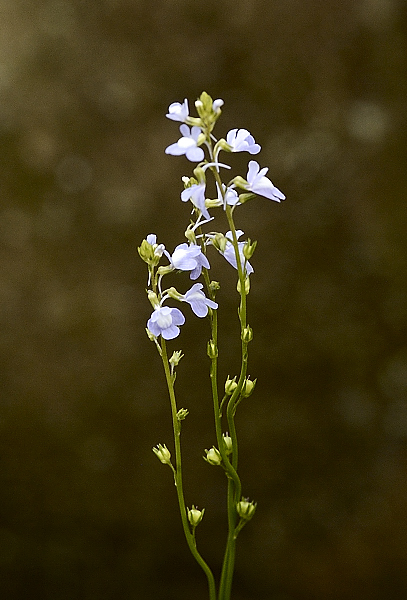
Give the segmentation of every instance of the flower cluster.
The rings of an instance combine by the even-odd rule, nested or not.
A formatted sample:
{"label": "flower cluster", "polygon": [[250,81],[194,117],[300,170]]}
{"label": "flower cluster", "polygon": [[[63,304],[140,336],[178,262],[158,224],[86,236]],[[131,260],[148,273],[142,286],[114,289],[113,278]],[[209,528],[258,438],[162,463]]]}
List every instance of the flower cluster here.
{"label": "flower cluster", "polygon": [[[210,284],[208,272],[210,265],[207,255],[207,249],[212,246],[239,272],[239,279],[246,280],[245,289],[249,290],[248,278],[255,271],[249,261],[256,245],[249,240],[241,241],[244,231],[233,229],[224,234],[217,232],[202,233],[202,226],[213,220],[210,210],[222,207],[230,218],[236,208],[257,195],[279,202],[286,198],[267,176],[268,168],[260,166],[255,160],[249,160],[246,178],[238,175],[225,184],[220,177],[221,169],[231,167],[219,161],[220,153],[246,152],[252,155],[259,154],[261,147],[247,129],[230,129],[224,138],[217,140],[212,133],[215,125],[222,112],[223,100],[219,99],[214,100],[204,91],[195,103],[197,117],[190,116],[188,100],[173,103],[168,107],[167,119],[181,123],[180,128],[181,137],[165,149],[166,154],[177,156],[184,155],[191,163],[197,163],[193,171],[193,177],[183,177],[184,188],[181,193],[181,200],[192,204],[192,222],[184,233],[188,241],[178,245],[170,255],[164,245],[157,243],[156,234],[149,234],[139,248],[139,254],[148,266],[148,296],[153,307],[153,311],[147,323],[147,331],[152,340],[162,336],[166,341],[179,335],[181,326],[185,323],[185,318],[180,309],[163,305],[169,299],[188,303],[195,315],[201,318],[207,316],[210,310],[216,310],[218,306],[214,299],[214,289]],[[204,273],[208,296],[203,292],[203,283],[196,283],[182,295],[173,287],[162,292],[162,277],[174,271],[188,271],[193,282]],[[207,197],[207,171],[213,174],[217,197],[213,199]],[[160,264],[164,257],[169,261],[167,265]]]}

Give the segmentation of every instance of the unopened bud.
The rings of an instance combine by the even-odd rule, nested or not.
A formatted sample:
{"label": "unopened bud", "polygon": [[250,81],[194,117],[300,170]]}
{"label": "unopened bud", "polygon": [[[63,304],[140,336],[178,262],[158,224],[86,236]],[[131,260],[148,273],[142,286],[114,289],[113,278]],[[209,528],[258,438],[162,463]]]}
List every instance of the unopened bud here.
{"label": "unopened bud", "polygon": [[188,513],[188,519],[192,527],[195,528],[202,520],[204,515],[205,509],[199,510],[198,510],[193,504],[191,509],[187,509]]}
{"label": "unopened bud", "polygon": [[250,238],[249,238],[244,245],[243,249],[243,253],[246,260],[250,260],[254,252],[257,245],[257,241],[251,242]]}
{"label": "unopened bud", "polygon": [[236,376],[232,379],[229,378],[229,375],[225,383],[225,393],[228,395],[232,395],[237,386],[236,380]]}
{"label": "unopened bud", "polygon": [[227,239],[224,235],[220,233],[216,233],[212,239],[212,243],[214,247],[222,253],[224,253],[227,245],[228,240]]}
{"label": "unopened bud", "polygon": [[209,450],[205,450],[206,454],[207,455],[203,458],[210,464],[216,466],[220,465],[222,462],[222,458],[220,453],[218,449],[214,447],[213,447]]}
{"label": "unopened bud", "polygon": [[244,520],[248,521],[252,518],[255,513],[257,504],[251,501],[247,498],[242,498],[242,500],[237,503],[236,507],[238,515]]}
{"label": "unopened bud", "polygon": [[228,433],[222,435],[225,446],[226,454],[228,455],[232,453],[233,451],[233,446],[232,439],[229,435]]}
{"label": "unopened bud", "polygon": [[241,394],[242,397],[249,397],[252,393],[254,390],[257,380],[258,379],[253,380],[253,381],[248,378],[246,378],[244,383],[242,387]]}
{"label": "unopened bud", "polygon": [[159,445],[157,446],[152,449],[155,454],[163,464],[171,464],[171,454],[166,445],[157,444]]}
{"label": "unopened bud", "polygon": [[173,367],[179,366],[178,365],[180,361],[184,356],[182,353],[182,351],[174,351],[172,355],[169,360],[170,365]]}
{"label": "unopened bud", "polygon": [[253,331],[251,327],[250,326],[246,326],[243,330],[242,335],[242,340],[247,343],[251,341],[253,338]]}
{"label": "unopened bud", "polygon": [[[246,295],[248,295],[250,291],[250,280],[249,276],[246,276],[244,284],[245,294]],[[241,292],[241,287],[240,278],[237,283],[237,290],[240,295]]]}
{"label": "unopened bud", "polygon": [[181,409],[180,408],[176,414],[176,417],[178,421],[181,421],[185,419],[189,413],[190,412],[186,409],[182,408]]}
{"label": "unopened bud", "polygon": [[159,308],[160,304],[157,296],[156,293],[151,290],[148,290],[147,294],[150,302],[154,309]]}

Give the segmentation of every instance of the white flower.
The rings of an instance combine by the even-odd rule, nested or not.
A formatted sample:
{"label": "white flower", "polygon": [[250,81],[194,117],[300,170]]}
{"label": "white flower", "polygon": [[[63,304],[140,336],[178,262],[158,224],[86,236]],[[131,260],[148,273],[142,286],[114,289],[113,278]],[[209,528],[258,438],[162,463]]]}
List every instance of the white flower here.
{"label": "white flower", "polygon": [[201,247],[196,244],[188,245],[186,242],[176,247],[171,257],[167,255],[174,269],[177,269],[185,271],[191,271],[190,279],[195,280],[200,276],[203,267],[209,269],[210,265],[208,259],[201,251]]}
{"label": "white flower", "polygon": [[274,186],[270,179],[265,176],[268,171],[268,167],[261,169],[257,161],[249,161],[249,166],[247,176],[248,185],[244,186],[247,190],[275,201],[280,202],[281,200],[285,200],[285,196],[278,188]]}
{"label": "white flower", "polygon": [[164,244],[157,244],[156,239],[157,239],[156,234],[149,234],[146,238],[146,240],[152,247],[153,245],[154,255],[158,257],[161,257],[165,249],[165,248]]}
{"label": "white flower", "polygon": [[217,309],[218,305],[217,303],[207,298],[202,291],[203,285],[199,283],[192,286],[180,300],[185,301],[190,304],[192,311],[199,317],[205,317],[208,312],[208,307],[213,309]]}
{"label": "white flower", "polygon": [[218,99],[214,100],[212,105],[212,109],[214,113],[218,113],[221,107],[223,106],[224,102],[222,99]]}
{"label": "white flower", "polygon": [[[232,239],[232,232],[228,231],[225,235],[227,239],[225,251],[221,252],[227,261],[237,270],[237,263],[235,251],[234,247],[231,241]],[[245,242],[238,242],[238,246],[241,265],[245,272],[246,276],[247,276],[254,272],[252,265],[248,262],[244,256],[243,251],[244,245],[245,247]],[[236,230],[236,236],[238,240],[244,232],[241,230]]]}
{"label": "white flower", "polygon": [[185,202],[190,200],[194,206],[198,208],[204,217],[206,219],[210,219],[210,215],[206,207],[205,202],[205,182],[201,183],[193,184],[182,191],[181,196],[181,200]]}
{"label": "white flower", "polygon": [[246,151],[252,154],[256,154],[261,151],[261,146],[255,143],[254,137],[250,133],[247,129],[231,129],[226,136],[226,140],[231,149],[232,152],[241,152]]}
{"label": "white flower", "polygon": [[178,326],[184,324],[185,318],[181,311],[177,308],[161,307],[156,307],[147,323],[147,328],[153,335],[157,337],[160,335],[166,340],[173,339],[179,335],[180,331]]}
{"label": "white flower", "polygon": [[168,154],[177,156],[185,154],[188,160],[192,162],[199,162],[203,160],[204,156],[204,152],[202,148],[198,147],[198,138],[201,132],[201,128],[194,126],[190,129],[186,124],[180,125],[180,131],[182,136],[176,143],[172,144],[166,148],[165,153]]}
{"label": "white flower", "polygon": [[183,104],[179,103],[180,102],[175,102],[170,105],[168,109],[168,114],[167,112],[166,117],[174,121],[179,121],[185,123],[189,115],[188,99],[185,99]]}

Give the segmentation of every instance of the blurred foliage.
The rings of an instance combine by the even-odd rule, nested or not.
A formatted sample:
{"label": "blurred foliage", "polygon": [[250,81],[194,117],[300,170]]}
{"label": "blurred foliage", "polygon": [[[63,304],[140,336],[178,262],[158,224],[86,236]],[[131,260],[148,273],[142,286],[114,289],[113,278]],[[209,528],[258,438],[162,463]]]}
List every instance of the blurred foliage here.
{"label": "blurred foliage", "polygon": [[[263,148],[259,161],[288,199],[280,206],[260,198],[239,209],[237,224],[260,243],[254,257],[249,321],[255,331],[249,374],[259,379],[255,394],[240,408],[241,466],[245,494],[259,502],[256,517],[241,535],[233,600],[390,600],[406,596],[407,506],[407,315],[406,172],[407,12],[404,0],[345,0],[338,2],[288,0],[100,0],[1,0],[0,77],[0,342],[1,378],[0,595],[6,600],[174,600],[206,598],[205,579],[188,554],[180,529],[171,474],[159,464],[150,449],[159,442],[172,445],[169,408],[158,356],[143,331],[150,310],[144,294],[146,274],[135,247],[151,231],[170,248],[181,242],[189,208],[179,201],[182,175],[191,174],[186,159],[164,156],[164,148],[176,139],[177,128],[164,117],[169,103],[189,98],[191,102],[204,90],[226,101],[217,136],[234,127],[248,127]],[[207,404],[206,322],[189,319],[173,348],[185,351],[177,381],[181,405],[191,410],[184,427],[187,501],[207,508],[198,541],[212,566],[221,561],[219,543],[224,527],[224,477],[200,458],[215,440]],[[215,279],[221,279],[222,376],[234,375],[239,353],[233,273],[216,256],[211,263]],[[234,165],[245,175],[245,157],[236,156]]]}

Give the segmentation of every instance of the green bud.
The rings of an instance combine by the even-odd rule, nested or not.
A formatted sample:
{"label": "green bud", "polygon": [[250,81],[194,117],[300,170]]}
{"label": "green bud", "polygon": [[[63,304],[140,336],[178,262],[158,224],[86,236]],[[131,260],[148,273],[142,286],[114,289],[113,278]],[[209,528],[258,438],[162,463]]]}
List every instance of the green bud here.
{"label": "green bud", "polygon": [[229,378],[229,375],[225,383],[225,391],[226,395],[232,395],[237,386],[236,380],[236,376],[232,379]]}
{"label": "green bud", "polygon": [[218,350],[213,340],[209,340],[207,346],[207,353],[210,359],[213,359],[217,357],[218,355]]}
{"label": "green bud", "polygon": [[225,446],[226,454],[229,455],[233,452],[233,447],[232,438],[228,435],[230,434],[226,433],[222,435]]}
{"label": "green bud", "polygon": [[210,95],[204,91],[201,94],[199,99],[195,102],[195,106],[197,110],[199,116],[203,119],[207,116],[211,114],[212,110],[213,101]]}
{"label": "green bud", "polygon": [[257,241],[251,242],[250,237],[246,242],[243,248],[243,253],[246,260],[250,260],[254,252],[257,245]]}
{"label": "green bud", "polygon": [[[245,279],[244,285],[245,291],[245,295],[248,295],[250,291],[250,279],[248,275]],[[237,283],[237,290],[240,295],[241,292],[241,285],[240,278]]]}
{"label": "green bud", "polygon": [[149,328],[145,328],[145,330],[149,339],[151,340],[149,341],[156,341],[156,336],[153,335],[148,329]]}
{"label": "green bud", "polygon": [[200,98],[195,102],[195,106],[199,116],[206,128],[211,132],[213,128],[215,123],[219,117],[221,113],[221,106],[223,105],[223,101],[219,99],[213,101],[211,97],[206,92],[202,92]]}
{"label": "green bud", "polygon": [[249,377],[247,378],[246,378],[242,387],[241,394],[242,397],[248,397],[253,393],[257,380],[257,379],[253,380],[252,382]]}
{"label": "green bud", "polygon": [[223,254],[225,250],[227,245],[227,239],[224,235],[220,233],[216,233],[214,237],[212,239],[212,245],[218,250]]}
{"label": "green bud", "polygon": [[159,306],[159,301],[157,296],[156,293],[151,290],[148,290],[147,294],[148,296],[148,298],[154,309],[158,308],[160,305]]}
{"label": "green bud", "polygon": [[157,266],[160,260],[164,250],[164,246],[161,244],[150,244],[145,238],[138,249],[139,254],[143,261],[147,263],[150,266]]}
{"label": "green bud", "polygon": [[189,413],[190,412],[186,409],[182,408],[180,409],[179,409],[176,415],[178,421],[180,421],[184,420]]}
{"label": "green bud", "polygon": [[170,465],[171,463],[171,454],[170,452],[165,445],[158,444],[158,446],[152,449],[155,454],[163,464],[167,464]]}
{"label": "green bud", "polygon": [[169,362],[172,368],[174,368],[179,365],[180,360],[185,356],[182,354],[182,351],[174,351],[172,355],[169,360]]}
{"label": "green bud", "polygon": [[253,338],[253,331],[251,327],[250,326],[246,326],[243,330],[242,335],[242,340],[247,343],[251,341]]}
{"label": "green bud", "polygon": [[195,224],[194,223],[190,223],[185,231],[184,236],[185,234],[186,239],[191,243],[196,244],[197,242],[194,229]]}
{"label": "green bud", "polygon": [[220,453],[218,449],[213,446],[210,450],[205,450],[206,454],[207,455],[203,458],[210,464],[216,466],[220,465],[222,462],[222,458]]}
{"label": "green bud", "polygon": [[256,510],[257,503],[250,502],[248,498],[243,498],[243,496],[241,501],[237,503],[236,508],[238,514],[243,520],[249,521],[253,517]]}
{"label": "green bud", "polygon": [[147,264],[151,264],[152,259],[154,259],[154,253],[153,246],[147,242],[148,241],[144,239],[141,244],[138,248],[138,252],[143,261],[147,263]]}
{"label": "green bud", "polygon": [[187,509],[188,518],[189,522],[194,529],[202,520],[204,515],[205,509],[202,509],[202,511],[198,510],[193,504],[191,509]]}
{"label": "green bud", "polygon": [[216,281],[211,281],[209,287],[209,288],[211,292],[215,292],[219,290],[220,288],[220,283]]}

